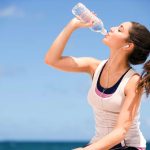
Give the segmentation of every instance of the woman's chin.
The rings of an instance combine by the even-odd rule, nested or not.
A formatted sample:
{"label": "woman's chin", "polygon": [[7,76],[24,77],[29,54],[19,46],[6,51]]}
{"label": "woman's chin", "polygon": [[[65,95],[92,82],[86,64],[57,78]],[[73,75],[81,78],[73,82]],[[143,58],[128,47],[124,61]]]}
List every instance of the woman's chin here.
{"label": "woman's chin", "polygon": [[106,38],[104,37],[102,40],[102,42],[106,45],[108,45],[108,42]]}

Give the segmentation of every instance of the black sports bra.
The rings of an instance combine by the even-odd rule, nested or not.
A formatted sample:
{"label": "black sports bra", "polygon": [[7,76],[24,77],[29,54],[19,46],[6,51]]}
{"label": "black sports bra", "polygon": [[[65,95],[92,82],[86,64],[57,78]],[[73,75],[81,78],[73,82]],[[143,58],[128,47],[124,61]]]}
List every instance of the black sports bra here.
{"label": "black sports bra", "polygon": [[104,92],[106,94],[111,94],[115,92],[121,81],[125,75],[132,67],[129,68],[120,78],[113,86],[109,88],[105,88],[100,85],[100,78],[103,70],[107,62],[103,65],[103,66],[100,72],[97,82],[97,89],[101,92],[103,92],[103,90],[106,89]]}

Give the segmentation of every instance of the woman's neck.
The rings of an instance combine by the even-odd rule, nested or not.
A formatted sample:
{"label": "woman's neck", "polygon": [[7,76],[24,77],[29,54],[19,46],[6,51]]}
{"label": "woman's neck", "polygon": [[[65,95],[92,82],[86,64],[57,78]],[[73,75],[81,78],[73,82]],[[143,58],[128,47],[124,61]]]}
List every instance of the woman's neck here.
{"label": "woman's neck", "polygon": [[105,66],[106,70],[109,70],[110,73],[121,72],[122,71],[123,73],[125,69],[126,70],[131,67],[129,63],[128,62],[128,61],[125,57],[117,55],[115,58],[114,55],[112,56],[110,56]]}

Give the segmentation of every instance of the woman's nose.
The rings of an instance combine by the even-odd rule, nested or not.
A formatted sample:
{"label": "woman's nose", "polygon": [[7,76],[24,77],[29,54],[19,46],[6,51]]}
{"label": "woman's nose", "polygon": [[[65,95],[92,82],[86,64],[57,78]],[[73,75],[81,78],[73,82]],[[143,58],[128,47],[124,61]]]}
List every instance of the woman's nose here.
{"label": "woman's nose", "polygon": [[111,27],[110,30],[112,32],[114,32],[115,28],[116,27]]}

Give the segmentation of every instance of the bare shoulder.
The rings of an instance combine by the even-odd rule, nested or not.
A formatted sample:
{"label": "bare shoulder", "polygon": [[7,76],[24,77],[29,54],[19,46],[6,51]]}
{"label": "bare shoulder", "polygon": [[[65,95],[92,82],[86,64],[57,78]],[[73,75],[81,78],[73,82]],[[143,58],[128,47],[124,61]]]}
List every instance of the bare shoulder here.
{"label": "bare shoulder", "polygon": [[124,91],[125,95],[131,94],[132,93],[136,93],[137,91],[137,87],[140,80],[140,74],[136,73],[132,75],[132,76],[129,80],[125,87]]}

